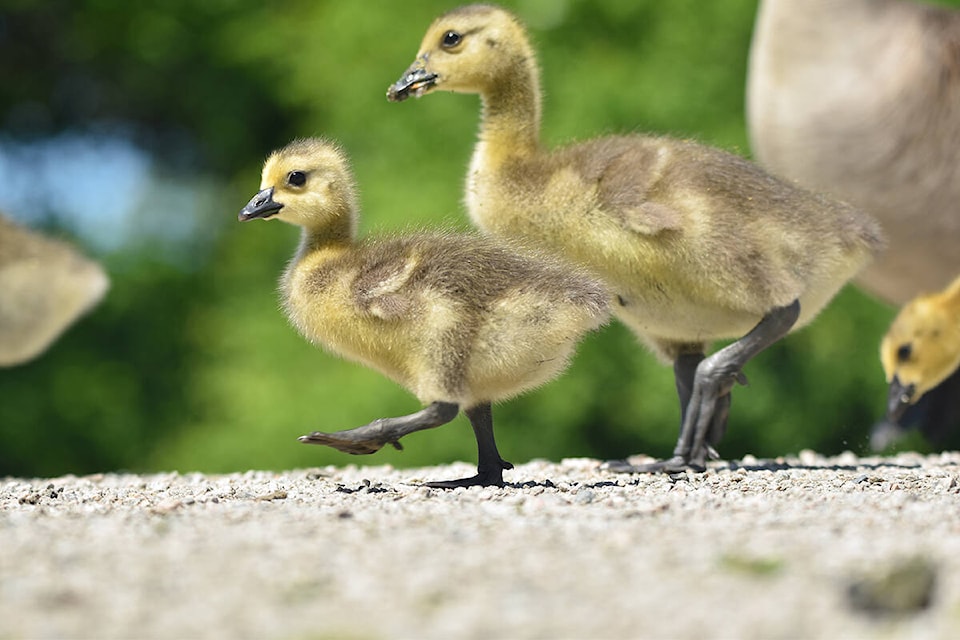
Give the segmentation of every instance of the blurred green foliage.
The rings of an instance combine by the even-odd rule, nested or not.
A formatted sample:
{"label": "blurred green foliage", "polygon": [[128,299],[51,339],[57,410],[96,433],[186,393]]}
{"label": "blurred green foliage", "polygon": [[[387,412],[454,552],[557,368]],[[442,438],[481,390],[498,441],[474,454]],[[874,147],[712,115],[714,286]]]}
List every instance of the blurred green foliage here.
{"label": "blurred green foliage", "polygon": [[[4,0],[0,18],[0,136],[33,141],[65,131],[123,132],[152,153],[165,171],[214,181],[218,196],[201,220],[216,232],[190,248],[191,260],[160,260],[148,239],[103,256],[115,282],[106,302],[36,363],[0,371],[0,475],[47,475],[125,469],[222,471],[351,463],[417,465],[475,458],[473,437],[465,420],[406,439],[404,452],[385,451],[364,459],[297,443],[296,436],[313,429],[338,430],[417,409],[416,399],[377,374],[318,351],[296,335],[279,312],[275,281],[294,248],[297,230],[278,224],[237,224],[236,212],[258,188],[262,157],[294,136],[324,135],[341,141],[352,157],[362,193],[362,234],[439,224],[467,228],[459,199],[477,127],[478,98],[443,93],[398,105],[385,101],[385,90],[412,61],[427,24],[455,3],[426,0],[414,3],[317,1],[171,0],[119,4],[103,0]],[[544,138],[549,145],[612,132],[651,131],[699,139],[749,156],[743,114],[745,71],[756,0],[610,0],[520,0],[504,3],[527,21],[540,56],[545,91]],[[814,324],[765,352],[746,368],[752,386],[736,390],[723,456],[775,456],[811,447],[828,453],[866,448],[866,433],[883,406],[885,389],[875,352],[893,311],[849,287]],[[671,371],[647,354],[624,328],[615,324],[587,338],[569,372],[555,383],[495,409],[503,456],[517,463],[535,457],[668,455],[676,438],[678,415]]]}

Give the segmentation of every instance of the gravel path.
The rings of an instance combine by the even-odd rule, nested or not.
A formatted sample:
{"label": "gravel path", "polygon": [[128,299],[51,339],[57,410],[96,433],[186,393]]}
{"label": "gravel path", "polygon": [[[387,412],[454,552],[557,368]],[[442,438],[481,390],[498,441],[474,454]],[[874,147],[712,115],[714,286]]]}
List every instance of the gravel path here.
{"label": "gravel path", "polygon": [[627,476],[602,472],[595,460],[533,461],[506,473],[509,487],[445,491],[418,486],[422,481],[471,475],[476,469],[467,463],[423,469],[348,466],[278,473],[121,475],[0,480],[0,639],[17,638],[666,638],[948,638],[960,635],[960,454],[882,458],[822,457],[806,451],[792,459],[718,464],[703,475]]}

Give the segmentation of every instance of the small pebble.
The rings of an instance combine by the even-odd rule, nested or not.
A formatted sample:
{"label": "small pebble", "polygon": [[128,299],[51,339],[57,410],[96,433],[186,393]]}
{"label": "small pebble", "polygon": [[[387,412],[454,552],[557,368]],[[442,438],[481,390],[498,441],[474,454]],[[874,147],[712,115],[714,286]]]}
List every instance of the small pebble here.
{"label": "small pebble", "polygon": [[588,504],[594,501],[596,497],[596,495],[592,490],[583,488],[585,489],[581,489],[575,494],[574,501],[579,504]]}

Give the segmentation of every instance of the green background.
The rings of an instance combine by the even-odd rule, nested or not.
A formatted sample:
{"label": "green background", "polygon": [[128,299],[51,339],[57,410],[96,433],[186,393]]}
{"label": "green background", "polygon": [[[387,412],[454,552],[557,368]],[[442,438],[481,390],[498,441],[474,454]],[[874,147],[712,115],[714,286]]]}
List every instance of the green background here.
{"label": "green background", "polygon": [[[125,211],[123,224],[137,230],[108,248],[42,197],[35,210],[8,213],[75,239],[110,270],[114,286],[104,303],[37,362],[0,371],[0,475],[49,475],[116,470],[223,471],[355,463],[417,465],[475,459],[475,443],[466,420],[409,437],[402,452],[391,450],[360,458],[296,442],[302,432],[352,428],[381,416],[409,413],[420,406],[410,394],[373,372],[316,350],[295,333],[278,310],[276,280],[296,245],[297,230],[278,223],[238,224],[236,214],[257,189],[264,155],[296,136],[323,135],[340,141],[353,159],[362,195],[361,234],[438,225],[468,228],[461,204],[462,183],[478,125],[478,97],[443,93],[399,104],[387,103],[384,91],[412,61],[428,23],[455,3],[231,0],[141,2],[4,0],[0,18],[0,147],[19,148],[69,135],[121,137],[149,155],[154,196],[148,205]],[[749,156],[744,119],[744,85],[756,0],[586,1],[531,0],[503,3],[528,23],[539,56],[545,92],[543,138],[550,145],[602,134],[647,131],[693,138]],[[729,431],[719,450],[724,457],[784,455],[809,447],[826,453],[866,450],[869,428],[884,406],[885,388],[876,348],[895,311],[849,286],[815,322],[764,353],[745,368],[751,385],[735,389]],[[567,375],[542,389],[495,408],[498,441],[504,458],[622,457],[639,452],[669,455],[679,422],[671,369],[656,362],[621,325],[613,324],[586,339]],[[40,195],[45,188],[26,161],[6,167]],[[101,179],[88,206],[111,201],[112,185]],[[176,227],[193,230],[171,242],[165,234]],[[96,226],[105,233],[121,222],[99,219]],[[915,437],[902,446],[924,447]]]}

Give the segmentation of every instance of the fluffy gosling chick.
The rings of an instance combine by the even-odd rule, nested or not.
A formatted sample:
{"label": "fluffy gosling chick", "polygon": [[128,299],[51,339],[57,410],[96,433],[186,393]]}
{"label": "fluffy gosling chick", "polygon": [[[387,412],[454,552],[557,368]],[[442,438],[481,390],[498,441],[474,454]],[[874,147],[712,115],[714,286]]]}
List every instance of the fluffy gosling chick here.
{"label": "fluffy gosling chick", "polygon": [[109,287],[109,278],[99,265],[81,255],[67,243],[47,237],[17,225],[0,214],[0,366],[8,367],[24,363],[40,355],[75,321],[99,302]]}
{"label": "fluffy gosling chick", "polygon": [[[881,342],[880,357],[889,387],[887,410],[887,419],[896,424],[900,420],[906,410],[954,374],[960,367],[960,277],[941,292],[917,297],[901,309]],[[953,404],[957,405],[957,398],[953,397]]]}
{"label": "fluffy gosling chick", "polygon": [[[438,90],[480,94],[482,105],[480,133],[467,176],[466,202],[471,220],[482,229],[501,236],[526,238],[584,265],[604,280],[613,294],[613,313],[664,359],[673,362],[681,410],[681,432],[671,460],[641,467],[619,464],[611,467],[625,472],[702,468],[725,431],[732,386],[746,381],[741,370],[748,360],[795,328],[808,323],[881,246],[881,231],[872,219],[852,207],[827,200],[774,178],[738,156],[688,141],[637,135],[599,138],[555,150],[545,149],[539,138],[541,110],[539,71],[524,26],[511,13],[493,6],[471,4],[439,16],[427,30],[414,63],[387,92],[394,102]],[[706,358],[707,343],[724,337],[740,339]]]}
{"label": "fluffy gosling chick", "polygon": [[345,156],[335,145],[320,139],[297,140],[269,156],[263,168],[260,190],[239,213],[239,219],[275,218],[302,227],[300,246],[280,281],[284,308],[293,325],[308,339],[333,352],[376,369],[407,388],[427,406],[422,411],[403,417],[380,419],[352,430],[331,433],[316,432],[300,438],[302,442],[328,445],[352,454],[372,453],[410,433],[450,422],[462,408],[472,424],[478,447],[478,474],[470,478],[428,484],[437,487],[503,485],[502,471],[513,467],[499,456],[494,437],[490,404],[542,384],[562,372],[582,334],[601,325],[607,317],[607,294],[602,285],[578,270],[551,259],[521,253],[488,238],[449,233],[419,233],[400,238],[357,241],[356,236],[357,205],[354,181]]}
{"label": "fluffy gosling chick", "polygon": [[903,305],[921,292],[943,289],[960,270],[960,91],[960,10],[908,0],[762,0],[759,8],[751,47],[747,91],[747,117],[752,149],[761,163],[778,174],[852,202],[876,216],[888,237],[889,248],[857,276],[857,283],[894,305]]}

